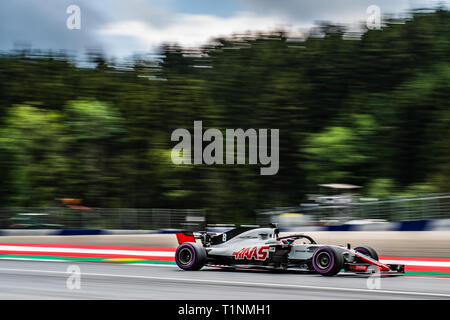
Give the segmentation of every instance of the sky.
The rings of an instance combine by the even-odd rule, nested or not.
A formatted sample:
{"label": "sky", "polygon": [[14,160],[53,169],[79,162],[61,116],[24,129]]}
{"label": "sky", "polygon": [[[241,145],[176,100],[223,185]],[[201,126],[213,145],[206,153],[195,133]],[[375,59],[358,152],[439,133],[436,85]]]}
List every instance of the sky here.
{"label": "sky", "polygon": [[[371,5],[379,6],[382,14],[401,14],[413,8],[434,6],[441,4],[449,7],[450,0],[264,0],[1,0],[0,5],[0,51],[6,51],[23,46],[44,50],[63,50],[80,55],[88,49],[99,49],[109,56],[121,59],[128,56],[153,52],[163,43],[177,43],[183,46],[196,46],[204,44],[216,37],[249,31],[269,31],[280,27],[293,32],[306,29],[312,26],[318,21],[329,21],[351,25],[366,21],[368,17],[366,10]],[[80,29],[67,29],[66,22],[70,15],[66,11],[70,5],[77,5],[80,9]]]}

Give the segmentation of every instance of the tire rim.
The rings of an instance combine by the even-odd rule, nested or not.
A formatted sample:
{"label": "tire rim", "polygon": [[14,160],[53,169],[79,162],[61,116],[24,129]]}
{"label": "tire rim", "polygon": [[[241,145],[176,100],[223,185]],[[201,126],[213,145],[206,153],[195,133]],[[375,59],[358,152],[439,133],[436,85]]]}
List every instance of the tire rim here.
{"label": "tire rim", "polygon": [[191,249],[186,247],[181,249],[178,254],[178,258],[179,262],[183,265],[187,265],[191,263],[193,259],[194,255],[192,253]]}
{"label": "tire rim", "polygon": [[318,254],[315,259],[315,263],[318,268],[322,270],[325,270],[329,268],[332,262],[332,258],[330,254],[328,252],[324,251]]}

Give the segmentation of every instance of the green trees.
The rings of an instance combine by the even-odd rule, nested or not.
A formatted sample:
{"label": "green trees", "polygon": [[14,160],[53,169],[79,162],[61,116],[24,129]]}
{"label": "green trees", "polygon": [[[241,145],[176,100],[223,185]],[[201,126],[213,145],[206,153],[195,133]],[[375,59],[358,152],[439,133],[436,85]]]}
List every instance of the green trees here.
{"label": "green trees", "polygon": [[67,195],[71,194],[84,199],[91,199],[92,205],[99,206],[109,203],[119,204],[117,197],[124,191],[122,187],[120,164],[121,149],[125,141],[125,129],[124,122],[119,112],[110,105],[93,100],[70,101],[64,109],[64,123],[65,131],[61,139],[64,144],[64,155],[66,160],[67,170],[64,179],[68,183],[63,189]]}
{"label": "green trees", "polygon": [[[345,40],[345,28],[328,25],[319,26],[308,39],[295,39],[283,32],[218,39],[208,46],[189,50],[168,46],[162,48],[158,59],[136,58],[126,65],[115,65],[97,53],[90,59],[96,66],[89,68],[78,66],[67,56],[38,55],[31,52],[11,53],[0,57],[0,206],[48,206],[58,197],[81,197],[87,206],[128,207],[205,208],[213,221],[251,221],[254,209],[295,205],[304,200],[305,194],[315,192],[318,183],[351,183],[363,186],[362,192],[376,197],[399,193],[449,192],[450,158],[450,112],[448,84],[450,80],[450,12],[440,9],[429,13],[416,12],[408,21],[388,23],[382,30],[369,30],[358,40]],[[280,168],[276,176],[259,176],[259,167],[241,165],[221,166],[191,165],[175,166],[170,160],[172,130],[192,127],[195,120],[202,120],[204,129],[273,128],[280,130]]]}
{"label": "green trees", "polygon": [[307,161],[303,164],[310,174],[308,176],[312,185],[317,184],[328,183],[332,181],[344,181],[357,184],[367,182],[368,170],[378,160],[372,149],[374,144],[373,137],[375,134],[376,126],[372,118],[367,115],[354,115],[353,120],[347,127],[339,126],[326,127],[323,132],[312,134],[305,142],[305,146],[302,151],[307,155]]}
{"label": "green trees", "polygon": [[64,133],[60,113],[41,109],[39,104],[31,104],[25,105],[14,105],[9,111],[0,131],[0,144],[3,150],[2,157],[2,162],[5,178],[2,182],[4,192],[9,196],[2,200],[11,205],[33,206],[50,205],[62,182],[60,179],[65,169],[65,160],[62,153],[63,145],[61,139]]}

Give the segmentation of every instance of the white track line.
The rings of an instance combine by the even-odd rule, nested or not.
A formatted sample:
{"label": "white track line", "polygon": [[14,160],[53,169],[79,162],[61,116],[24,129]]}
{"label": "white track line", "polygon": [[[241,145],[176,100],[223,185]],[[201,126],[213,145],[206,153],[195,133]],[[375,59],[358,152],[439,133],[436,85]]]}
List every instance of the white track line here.
{"label": "white track line", "polygon": [[[89,262],[83,261],[72,260],[52,259],[27,258],[5,257],[0,257],[0,260],[8,260],[29,261],[49,262],[68,263],[110,263],[115,261],[100,262],[102,261],[87,261]],[[144,263],[138,262],[130,263],[124,262],[120,262],[119,260],[120,265],[131,265],[135,266],[154,267],[178,267],[177,265],[173,264]]]}
{"label": "white track line", "polygon": [[172,257],[176,254],[174,252],[160,251],[151,251],[129,250],[122,250],[100,249],[71,248],[38,247],[18,246],[14,246],[0,245],[0,251],[10,251],[15,252],[20,251],[37,252],[68,253],[81,253],[100,254],[123,255],[146,256]]}
{"label": "white track line", "polygon": [[[18,246],[0,245],[0,251],[10,251],[14,253],[19,251],[36,252],[67,253],[107,254],[129,256],[127,255],[136,256],[143,256],[166,257],[174,257],[175,253],[168,251],[151,251],[129,250],[105,249],[72,248],[46,247],[24,246]],[[446,261],[424,261],[402,260],[379,260],[383,263],[394,264],[403,264],[413,266],[447,267],[450,267],[450,262]]]}
{"label": "white track line", "polygon": [[450,267],[450,262],[444,261],[424,261],[404,260],[381,260],[379,261],[388,264],[403,264],[411,266],[421,266],[440,267]]}
{"label": "white track line", "polygon": [[[316,290],[335,291],[348,292],[371,293],[378,293],[398,295],[418,296],[422,296],[450,298],[450,294],[407,291],[386,290],[374,289],[376,290],[366,289],[334,287],[312,286],[305,285],[283,284],[267,283],[253,282],[233,281],[198,279],[191,279],[167,277],[155,277],[131,275],[110,274],[98,273],[82,273],[82,276],[113,277],[150,280],[179,282],[190,283],[204,283],[208,284],[245,286],[269,288],[288,289],[303,289]],[[0,272],[7,271],[5,272],[40,273],[67,275],[67,272],[29,269],[16,269],[0,268]]]}

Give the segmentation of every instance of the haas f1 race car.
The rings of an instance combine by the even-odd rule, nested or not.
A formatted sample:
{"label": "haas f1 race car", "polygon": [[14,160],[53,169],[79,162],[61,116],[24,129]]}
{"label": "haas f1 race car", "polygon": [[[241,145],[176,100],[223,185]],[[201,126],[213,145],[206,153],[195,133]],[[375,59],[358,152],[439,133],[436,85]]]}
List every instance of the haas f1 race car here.
{"label": "haas f1 race car", "polygon": [[[179,245],[175,254],[176,263],[182,270],[199,270],[205,266],[244,268],[262,268],[276,270],[283,270],[292,269],[316,273],[326,276],[334,276],[342,270],[357,273],[404,273],[404,265],[384,264],[379,261],[376,251],[372,247],[362,246],[351,249],[349,244],[345,247],[341,246],[317,244],[310,236],[299,234],[279,237],[279,231],[274,224],[267,227],[239,227],[223,233],[195,232],[176,233]],[[195,239],[201,239],[201,244],[197,243]],[[299,240],[303,240],[303,243],[294,243]]]}

